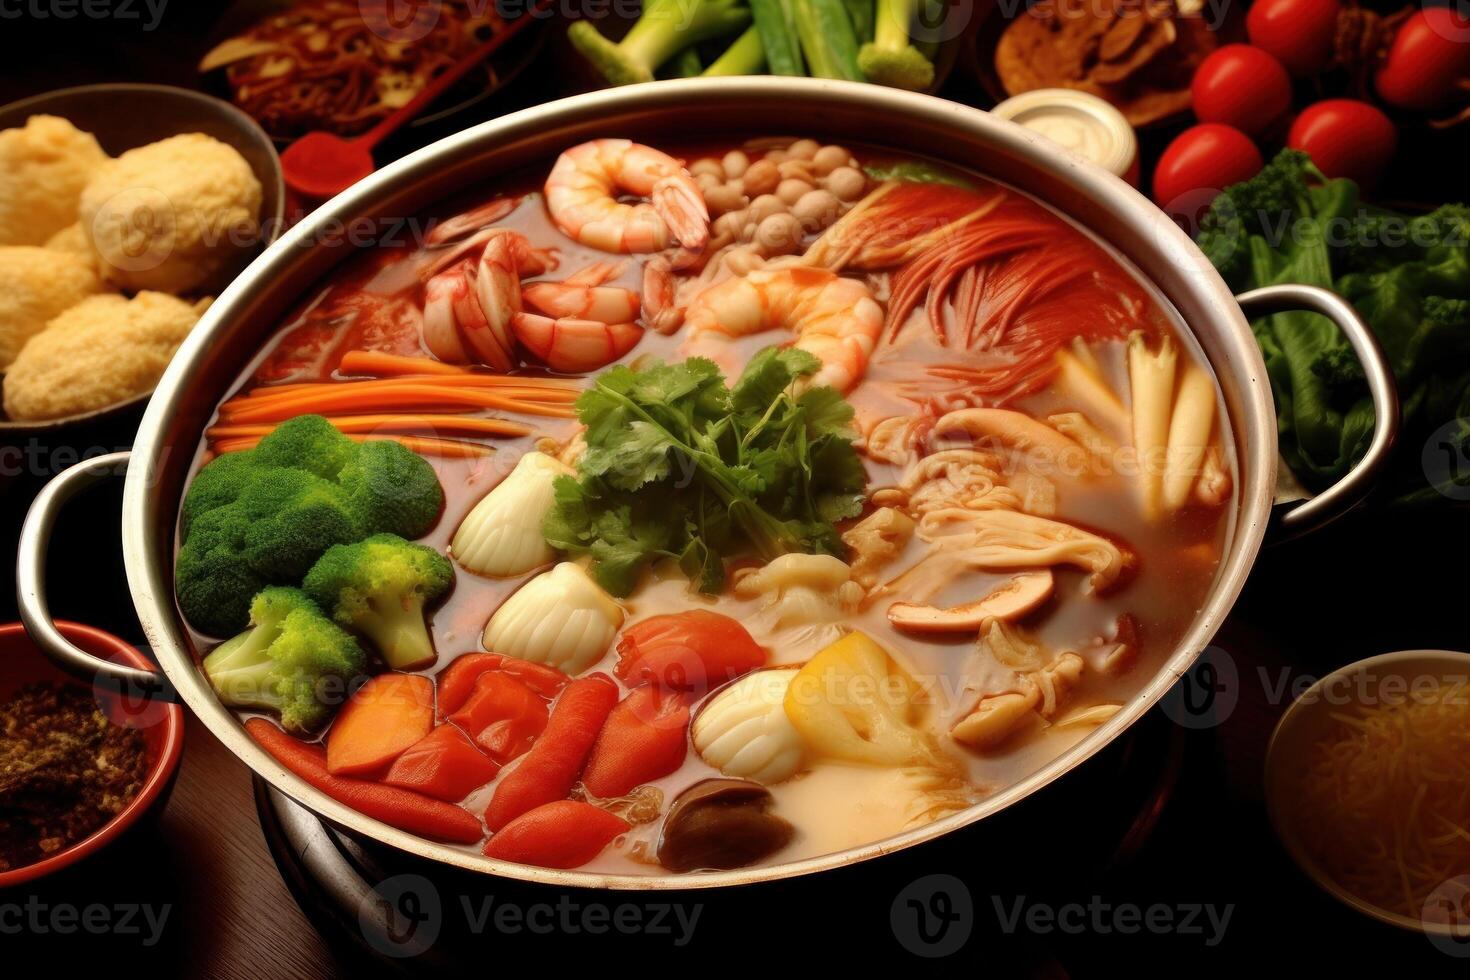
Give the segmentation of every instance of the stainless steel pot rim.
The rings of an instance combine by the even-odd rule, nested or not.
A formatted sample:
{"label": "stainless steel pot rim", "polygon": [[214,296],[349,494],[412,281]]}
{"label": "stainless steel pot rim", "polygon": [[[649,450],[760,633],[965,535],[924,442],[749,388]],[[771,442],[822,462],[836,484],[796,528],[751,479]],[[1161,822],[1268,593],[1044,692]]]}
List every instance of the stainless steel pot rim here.
{"label": "stainless steel pot rim", "polygon": [[[835,868],[902,850],[974,823],[1036,791],[1085,761],[1153,706],[1196,659],[1238,595],[1261,544],[1269,518],[1276,454],[1274,415],[1261,356],[1227,286],[1184,233],[1124,181],[1016,125],[954,102],[877,86],[809,79],[750,77],[658,82],[592,93],[521,111],[450,137],[390,165],[324,206],[273,244],[217,300],[172,362],[142,420],[124,492],[123,537],[129,582],[145,632],[170,682],[217,738],[271,784],[338,826],[421,857],[467,869],[556,886],[640,890],[683,890],[763,882]],[[483,142],[520,140],[552,126],[578,124],[624,111],[654,112],[697,104],[713,108],[738,101],[803,102],[812,105],[860,105],[874,114],[921,119],[939,128],[972,132],[1018,149],[1033,163],[1147,226],[1167,260],[1184,269],[1230,327],[1232,370],[1246,373],[1244,416],[1251,428],[1236,437],[1243,464],[1264,477],[1240,489],[1234,539],[1222,560],[1212,595],[1179,646],[1144,689],[1108,721],[1045,766],[960,813],[888,839],[792,863],[700,874],[647,876],[543,869],[495,861],[389,827],[342,805],[285,770],[249,738],[238,719],[217,700],[193,662],[174,607],[168,569],[147,557],[154,545],[148,534],[147,497],[169,455],[161,443],[178,396],[208,352],[212,336],[241,306],[246,295],[263,285],[326,224],[362,213],[401,181],[433,178],[434,160]],[[858,139],[881,143],[881,132]]]}

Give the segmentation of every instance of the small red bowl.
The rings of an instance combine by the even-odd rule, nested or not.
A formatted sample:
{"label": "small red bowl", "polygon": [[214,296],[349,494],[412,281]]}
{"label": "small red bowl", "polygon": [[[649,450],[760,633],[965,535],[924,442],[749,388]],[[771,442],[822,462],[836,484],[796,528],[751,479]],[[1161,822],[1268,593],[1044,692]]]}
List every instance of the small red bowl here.
{"label": "small red bowl", "polygon": [[[138,728],[143,732],[149,764],[148,775],[138,795],[113,818],[84,839],[36,863],[0,873],[0,889],[32,881],[69,866],[106,847],[167,798],[181,757],[184,731],[184,714],[180,705],[142,700],[95,688],[97,702],[115,723]],[[37,681],[63,682],[87,689],[86,685],[57,669],[27,636],[22,623],[0,624],[0,702],[7,701],[20,686]],[[56,621],[57,628],[71,643],[106,659],[152,670],[153,665],[138,651],[119,638],[95,628],[69,621]]]}

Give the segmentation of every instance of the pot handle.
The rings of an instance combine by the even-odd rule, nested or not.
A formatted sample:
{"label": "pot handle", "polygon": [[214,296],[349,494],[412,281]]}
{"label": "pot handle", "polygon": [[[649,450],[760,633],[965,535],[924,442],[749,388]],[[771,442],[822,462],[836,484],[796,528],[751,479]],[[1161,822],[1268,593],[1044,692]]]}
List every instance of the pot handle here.
{"label": "pot handle", "polygon": [[1375,413],[1374,434],[1363,456],[1342,478],[1317,496],[1282,513],[1277,521],[1276,538],[1283,541],[1316,530],[1349,511],[1367,496],[1390,457],[1401,427],[1399,403],[1394,374],[1375,335],[1348,301],[1321,287],[1296,284],[1280,284],[1253,289],[1235,297],[1248,320],[1275,313],[1303,309],[1322,314],[1334,322],[1348,340],[1362,366]]}
{"label": "pot handle", "polygon": [[127,693],[153,697],[172,698],[172,687],[162,673],[114,663],[87,652],[67,640],[53,623],[45,593],[45,576],[48,548],[57,516],[64,505],[79,492],[124,470],[131,453],[123,451],[88,459],[66,470],[51,480],[38,494],[28,512],[19,537],[16,569],[17,599],[20,615],[29,636],[58,667],[84,681]]}

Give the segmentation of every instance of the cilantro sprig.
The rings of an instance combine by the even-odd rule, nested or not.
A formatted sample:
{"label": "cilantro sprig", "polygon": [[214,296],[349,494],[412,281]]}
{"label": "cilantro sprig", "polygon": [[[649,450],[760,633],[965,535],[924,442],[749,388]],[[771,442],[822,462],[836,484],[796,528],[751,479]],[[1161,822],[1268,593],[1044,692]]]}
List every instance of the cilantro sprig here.
{"label": "cilantro sprig", "polygon": [[712,361],[696,357],[676,364],[654,363],[638,371],[621,365],[601,374],[577,402],[577,414],[586,427],[587,450],[579,461],[577,477],[561,476],[555,483],[556,504],[542,528],[553,548],[592,558],[591,574],[613,595],[629,595],[646,565],[671,557],[703,592],[719,592],[725,581],[725,559],[748,553],[766,561],[790,552],[842,554],[842,544],[834,523],[861,512],[866,473],[853,445],[852,408],[834,388],[813,388],[799,393],[799,379],[816,371],[821,363],[807,351],[771,347],[756,354],[732,388]]}

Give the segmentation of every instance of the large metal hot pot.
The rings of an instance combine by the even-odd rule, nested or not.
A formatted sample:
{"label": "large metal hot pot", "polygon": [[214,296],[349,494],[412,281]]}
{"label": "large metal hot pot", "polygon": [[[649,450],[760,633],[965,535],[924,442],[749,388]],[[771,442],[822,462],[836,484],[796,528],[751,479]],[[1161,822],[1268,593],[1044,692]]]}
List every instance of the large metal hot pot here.
{"label": "large metal hot pot", "polygon": [[[1235,298],[1194,243],[1130,185],[1025,129],[953,102],[875,86],[807,79],[751,77],[661,82],[593,93],[522,111],[440,141],[378,172],[309,216],[258,258],[213,305],[175,358],[151,400],[132,451],[89,460],[54,479],[36,500],[20,541],[18,578],[22,616],[35,639],[62,665],[87,678],[180,698],[251,770],[328,820],[359,836],[432,861],[557,886],[657,890],[735,885],[800,875],[852,864],[939,837],[993,815],[1067,773],[1130,727],[1189,668],[1231,609],[1267,535],[1290,536],[1323,525],[1361,500],[1392,446],[1398,413],[1391,374],[1370,332],[1347,303],[1322,289],[1276,285]],[[171,590],[177,507],[198,441],[218,401],[292,306],[322,277],[354,251],[343,246],[355,226],[386,233],[442,198],[524,167],[542,166],[564,147],[594,137],[616,135],[657,142],[787,130],[826,139],[930,155],[1009,183],[1058,209],[1131,261],[1187,323],[1222,388],[1238,467],[1236,514],[1213,590],[1191,627],[1154,678],[1109,721],[1041,769],[961,813],[889,839],[795,863],[691,876],[646,877],[559,871],[505,864],[397,830],[343,806],[284,769],[249,738],[235,715],[218,701],[197,665]],[[1246,318],[1288,308],[1316,309],[1337,321],[1364,362],[1379,424],[1367,455],[1344,480],[1306,503],[1272,514],[1278,467],[1276,419],[1266,371]],[[126,471],[122,533],[133,600],[162,674],[104,663],[71,645],[51,623],[43,590],[46,545],[62,504],[84,485]]]}

